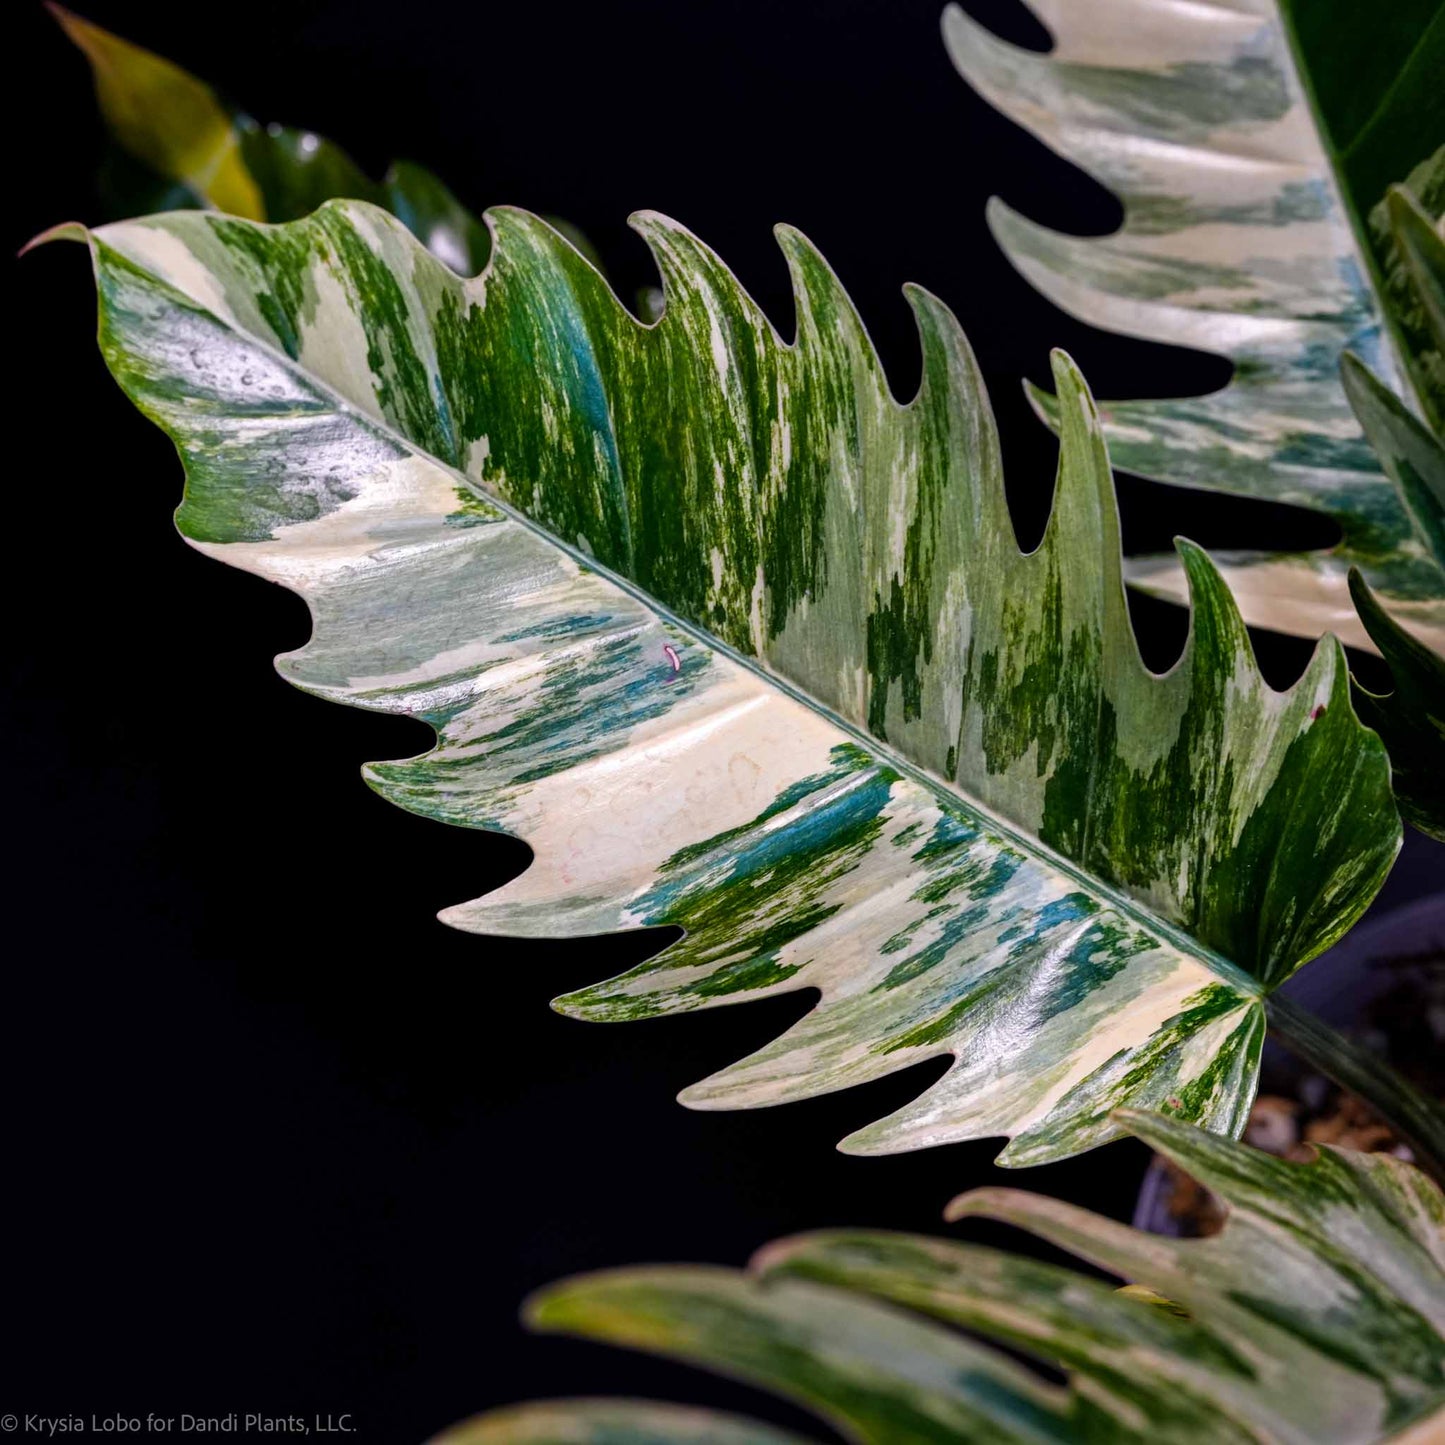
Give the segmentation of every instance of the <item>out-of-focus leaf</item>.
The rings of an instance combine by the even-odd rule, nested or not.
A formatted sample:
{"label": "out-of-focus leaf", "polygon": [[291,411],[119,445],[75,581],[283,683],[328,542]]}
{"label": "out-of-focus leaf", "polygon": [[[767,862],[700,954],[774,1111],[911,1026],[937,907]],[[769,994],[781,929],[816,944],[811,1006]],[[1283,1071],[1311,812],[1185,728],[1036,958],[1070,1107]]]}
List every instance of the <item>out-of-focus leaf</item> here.
{"label": "out-of-focus leaf", "polygon": [[[1323,1148],[1310,1163],[1291,1163],[1157,1115],[1129,1113],[1126,1127],[1194,1175],[1229,1206],[1225,1229],[1207,1240],[1176,1240],[1145,1234],[1071,1205],[1015,1190],[981,1189],[954,1201],[949,1217],[982,1216],[1016,1225],[1170,1302],[1166,1309],[1071,1269],[957,1241],[871,1231],[831,1231],[780,1241],[759,1252],[749,1273],[702,1267],[630,1268],[567,1280],[534,1296],[526,1315],[534,1327],[600,1339],[695,1363],[775,1392],[814,1411],[848,1439],[875,1445],[953,1442],[1091,1442],[1124,1445],[1361,1445],[1390,1439],[1424,1445],[1445,1422],[1445,1198],[1417,1169],[1390,1157]],[[1062,1371],[1067,1384],[1054,1386],[982,1339]]]}
{"label": "out-of-focus leaf", "polygon": [[1379,732],[1389,751],[1397,800],[1403,817],[1422,831],[1445,842],[1445,660],[1397,626],[1378,603],[1357,571],[1351,574],[1351,587],[1358,613],[1391,671],[1395,689],[1386,696],[1375,695],[1355,681],[1353,692],[1354,708],[1361,719]]}
{"label": "out-of-focus leaf", "polygon": [[[1392,672],[1394,691],[1378,696],[1354,681],[1353,696],[1356,713],[1381,734],[1391,755],[1394,787],[1403,817],[1428,834],[1445,840],[1445,658],[1401,628],[1378,601],[1358,571],[1351,570],[1349,587],[1359,618]],[[1445,446],[1353,355],[1346,353],[1342,363],[1343,386],[1355,413],[1413,523],[1419,546],[1445,568]],[[1397,189],[1391,193],[1389,205],[1397,239],[1396,254],[1403,259],[1398,288],[1407,303],[1400,310],[1424,341],[1417,353],[1427,390],[1440,371],[1445,349],[1445,248],[1428,228],[1421,234],[1422,218],[1413,203]]]}
{"label": "out-of-focus leaf", "polygon": [[1353,354],[1345,353],[1341,369],[1343,387],[1353,409],[1387,476],[1397,489],[1405,511],[1411,516],[1417,547],[1445,565],[1445,447]]}
{"label": "out-of-focus leaf", "polygon": [[1065,410],[1058,494],[1044,543],[1025,557],[1013,539],[992,417],[966,341],[938,301],[911,291],[924,349],[924,387],[907,407],[893,400],[857,315],[821,257],[796,232],[779,232],[793,275],[800,336],[787,346],[714,255],[664,217],[638,220],[666,281],[665,312],[650,329],[634,320],[580,255],[535,216],[489,212],[499,250],[474,282],[452,277],[379,209],[331,202],[308,221],[267,228],[191,211],[94,232],[103,353],[122,387],[176,439],[189,474],[179,527],[202,550],[300,590],[317,620],[314,641],[280,665],[297,684],[340,701],[426,719],[441,737],[432,754],[369,769],[372,786],[414,812],[525,837],[537,860],[514,884],[443,916],[471,931],[556,936],[671,923],[687,937],[626,974],[557,1002],[580,1018],[627,1020],[815,987],[820,1003],[773,1044],[685,1093],[699,1107],[755,1106],[823,1093],[951,1053],[954,1065],[915,1103],[850,1138],[848,1148],[880,1153],[1002,1132],[1013,1164],[1062,1156],[1111,1137],[1114,1106],[1141,1102],[1237,1131],[1254,1089],[1265,993],[1344,932],[1381,883],[1400,841],[1383,746],[1353,717],[1341,651],[1328,641],[1290,692],[1263,684],[1232,601],[1201,551],[1184,545],[1196,609],[1185,657],[1162,678],[1141,664],[1124,604],[1112,479],[1090,397],[1067,359],[1055,363]]}
{"label": "out-of-focus leaf", "polygon": [[[1354,217],[1341,201],[1332,161],[1362,185],[1391,157],[1390,181],[1410,177],[1421,198],[1433,198],[1445,169],[1439,76],[1445,73],[1445,10],[1414,0],[1384,8],[1322,3],[1334,26],[1307,24],[1324,94],[1336,107],[1338,145],[1311,106],[1310,77],[1299,69],[1287,5],[1189,5],[1166,0],[1029,0],[1056,43],[1047,55],[1007,45],[952,5],[944,15],[945,37],[958,69],[985,98],[1120,195],[1124,226],[1110,237],[1074,237],[1046,230],[994,200],[988,213],[998,242],[1027,278],[1066,311],[1101,328],[1220,353],[1236,363],[1232,382],[1210,396],[1100,403],[1115,464],[1148,478],[1316,508],[1339,522],[1344,540],[1329,552],[1287,555],[1229,550],[1216,555],[1247,622],[1312,637],[1330,629],[1355,645],[1372,645],[1351,607],[1346,576],[1354,565],[1398,623],[1437,649],[1445,651],[1445,570],[1418,549],[1408,515],[1369,451],[1338,384],[1338,358],[1350,347],[1392,386],[1398,380],[1374,283],[1382,265],[1360,241],[1372,196]],[[1127,578],[1146,591],[1184,601],[1187,582],[1173,557],[1130,559]],[[1035,407],[1057,426],[1055,400],[1031,387]],[[1324,58],[1313,45],[1317,33],[1336,49]]]}
{"label": "out-of-focus leaf", "polygon": [[[1437,434],[1445,433],[1445,245],[1439,227],[1408,187],[1392,186],[1381,208],[1389,243],[1382,248],[1386,263],[1386,283],[1397,324],[1406,340],[1403,350],[1425,416]],[[1420,179],[1431,186],[1430,203],[1435,214],[1445,209],[1445,149],[1441,149],[1432,176]]]}
{"label": "out-of-focus leaf", "polygon": [[239,216],[262,221],[267,215],[258,186],[241,153],[241,138],[231,113],[209,87],[169,61],[130,43],[54,3],[47,6],[91,65],[99,106],[111,134],[126,151],[169,182],[178,184],[197,199]]}
{"label": "out-of-focus leaf", "polygon": [[1435,217],[1445,210],[1445,51],[1445,10],[1437,0],[1398,0],[1374,10],[1353,0],[1279,0],[1296,66],[1340,192],[1363,244],[1362,257],[1381,299],[1386,322],[1395,332],[1396,350],[1422,403],[1425,399],[1416,367],[1417,347],[1389,280],[1400,261],[1386,211],[1385,194],[1402,182]]}
{"label": "out-of-focus leaf", "polygon": [[[170,62],[52,3],[48,7],[90,62],[102,117],[125,158],[110,160],[101,184],[109,203],[125,216],[186,207],[212,208],[246,218],[276,222],[299,219],[332,198],[372,201],[396,215],[442,262],[461,275],[474,276],[486,263],[490,241],[485,226],[462,206],[436,176],[411,162],[394,162],[381,182],[373,182],[340,147],[311,131],[260,122],[222,102],[210,87]],[[585,239],[571,227],[568,235],[585,246]]]}
{"label": "out-of-focus leaf", "polygon": [[434,1439],[433,1445],[803,1445],[800,1438],[761,1423],[712,1411],[641,1401],[605,1399],[581,1399],[535,1403],[494,1411],[452,1427]]}

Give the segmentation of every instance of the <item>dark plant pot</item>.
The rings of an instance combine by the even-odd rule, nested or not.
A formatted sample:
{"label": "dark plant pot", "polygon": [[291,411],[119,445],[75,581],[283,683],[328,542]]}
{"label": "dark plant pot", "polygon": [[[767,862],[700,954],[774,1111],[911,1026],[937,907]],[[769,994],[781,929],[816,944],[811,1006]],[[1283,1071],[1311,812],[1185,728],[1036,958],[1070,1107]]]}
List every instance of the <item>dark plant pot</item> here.
{"label": "dark plant pot", "polygon": [[[1401,1072],[1418,1079],[1445,1058],[1445,984],[1439,962],[1445,957],[1445,894],[1434,894],[1402,906],[1365,923],[1283,985],[1281,992],[1324,1022],[1385,1056]],[[1262,1057],[1260,1095],[1296,1101],[1303,1114],[1319,1108],[1333,1085],[1269,1037]],[[1135,1227],[1175,1237],[1192,1232],[1182,1227],[1175,1203],[1176,1178],[1168,1165],[1156,1155],[1142,1181],[1132,1221]],[[1250,1130],[1268,1133],[1269,1120],[1257,1117]],[[1264,1137],[1251,1141],[1269,1147]]]}

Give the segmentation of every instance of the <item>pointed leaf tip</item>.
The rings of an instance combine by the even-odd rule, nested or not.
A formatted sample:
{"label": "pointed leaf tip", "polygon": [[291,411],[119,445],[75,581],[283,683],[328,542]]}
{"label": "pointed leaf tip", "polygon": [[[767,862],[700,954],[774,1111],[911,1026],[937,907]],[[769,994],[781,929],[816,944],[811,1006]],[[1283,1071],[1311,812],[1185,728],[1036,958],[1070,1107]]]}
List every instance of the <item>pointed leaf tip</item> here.
{"label": "pointed leaf tip", "polygon": [[235,117],[208,85],[172,62],[70,12],[56,8],[52,13],[91,65],[96,98],[106,124],[120,146],[160,177],[183,186],[200,202],[248,219],[264,220],[266,215],[261,189],[245,163]]}
{"label": "pointed leaf tip", "polygon": [[79,222],[64,222],[53,226],[39,233],[24,244],[16,253],[17,259],[42,246],[58,241],[69,241],[86,244],[90,241],[91,233],[88,227]]}
{"label": "pointed leaf tip", "polygon": [[1027,401],[1039,420],[1057,435],[1060,423],[1058,398],[1055,394],[1046,390],[1027,378],[1023,378],[1021,384]]}

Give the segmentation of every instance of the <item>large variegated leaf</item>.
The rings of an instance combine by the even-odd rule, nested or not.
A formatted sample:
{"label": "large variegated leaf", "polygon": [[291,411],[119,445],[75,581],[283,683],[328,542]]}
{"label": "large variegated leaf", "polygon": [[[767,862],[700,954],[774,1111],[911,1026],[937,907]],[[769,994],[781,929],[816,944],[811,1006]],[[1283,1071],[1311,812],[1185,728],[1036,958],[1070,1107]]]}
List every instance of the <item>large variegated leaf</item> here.
{"label": "large variegated leaf", "polygon": [[[977,1215],[1010,1222],[1143,1288],[1124,1292],[1074,1270],[952,1240],[865,1231],[833,1231],[781,1241],[759,1252],[749,1273],[702,1267],[635,1268],[581,1277],[542,1291],[527,1307],[534,1326],[606,1340],[697,1363],[779,1393],[814,1411],[849,1440],[894,1445],[910,1442],[1176,1442],[1180,1445],[1359,1445],[1388,1439],[1425,1445],[1445,1426],[1445,1200],[1421,1172],[1391,1157],[1325,1149],[1310,1163],[1290,1163],[1158,1116],[1130,1114],[1126,1125],[1206,1184],[1230,1209],[1224,1231],[1204,1241],[1173,1240],[1143,1233],[1073,1206],[1014,1190],[981,1189],[954,1202],[950,1218]],[[657,1406],[562,1402],[485,1416],[444,1435],[437,1445],[654,1438],[626,1432],[631,1410],[642,1424]],[[1067,1384],[1054,1386],[977,1338],[996,1342],[1065,1373]],[[615,1432],[603,1436],[592,1426],[603,1408]]]}
{"label": "large variegated leaf", "polygon": [[121,214],[130,215],[194,206],[213,208],[254,220],[286,221],[303,217],[331,198],[370,200],[397,215],[440,260],[462,275],[475,275],[485,264],[490,243],[486,229],[433,174],[409,162],[394,162],[381,182],[373,182],[338,145],[310,131],[274,124],[264,125],[222,101],[211,87],[172,62],[126,40],[51,2],[48,7],[91,65],[98,102],[109,133],[126,159],[112,164],[105,187]]}
{"label": "large variegated leaf", "polygon": [[1328,640],[1288,693],[1264,685],[1229,594],[1202,553],[1185,546],[1195,611],[1185,656],[1162,678],[1141,664],[1125,610],[1111,473],[1091,399],[1068,360],[1055,362],[1064,415],[1059,487],[1044,543],[1026,557],[1013,541],[992,415],[962,333],[937,300],[913,290],[926,379],[912,404],[895,402],[856,314],[822,259],[796,232],[779,232],[794,278],[799,336],[786,345],[713,254],[661,216],[638,219],[666,282],[666,314],[644,327],[574,249],[535,216],[494,210],[490,266],[471,282],[450,275],[382,210],[334,202],[306,221],[273,228],[194,211],[94,231],[103,354],[123,388],[177,441],[188,475],[178,526],[199,549],[297,589],[311,605],[314,639],[278,664],[295,684],[338,701],[426,719],[440,736],[432,753],[368,770],[373,787],[416,813],[524,837],[537,861],[506,888],[442,915],[464,930],[557,937],[672,923],[687,936],[629,973],[557,1001],[578,1018],[629,1019],[813,988],[819,1003],[777,1041],[684,1094],[697,1107],[754,1106],[819,1094],[950,1054],[953,1066],[912,1105],[850,1137],[849,1149],[883,1152],[1006,1133],[1012,1164],[1055,1158],[1110,1137],[1117,1104],[1152,1104],[1229,1132],[1241,1125],[1253,1089],[1266,991],[1341,934],[1377,889],[1400,842],[1383,747],[1353,716],[1340,648]]}
{"label": "large variegated leaf", "polygon": [[[1236,364],[1231,383],[1206,397],[1101,403],[1115,464],[1142,476],[1315,508],[1339,522],[1344,541],[1329,552],[1277,555],[1232,551],[1217,558],[1248,622],[1313,637],[1328,629],[1360,647],[1372,644],[1351,606],[1346,574],[1355,566],[1397,621],[1438,651],[1445,651],[1445,572],[1421,547],[1407,511],[1369,450],[1338,383],[1338,359],[1350,347],[1393,386],[1399,384],[1380,293],[1389,248],[1362,245],[1391,160],[1435,214],[1445,207],[1445,12],[1407,3],[1385,20],[1368,7],[1333,7],[1335,55],[1354,80],[1301,76],[1284,3],[1184,4],[1171,0],[1029,0],[1056,42],[1048,55],[1013,48],[950,5],[943,22],[957,68],[986,99],[1111,188],[1125,205],[1122,229],[1102,239],[1057,234],[992,201],[989,221],[1005,252],[1033,284],[1071,314],[1102,328],[1221,353]],[[1188,585],[1174,558],[1138,558],[1128,564],[1131,583],[1184,601]],[[1324,78],[1341,98],[1332,133],[1310,109]],[[1404,57],[1400,65],[1364,63],[1374,53],[1393,55],[1397,40]],[[1040,412],[1057,423],[1055,401],[1032,389]],[[1396,327],[1408,363],[1418,361],[1404,327]]]}

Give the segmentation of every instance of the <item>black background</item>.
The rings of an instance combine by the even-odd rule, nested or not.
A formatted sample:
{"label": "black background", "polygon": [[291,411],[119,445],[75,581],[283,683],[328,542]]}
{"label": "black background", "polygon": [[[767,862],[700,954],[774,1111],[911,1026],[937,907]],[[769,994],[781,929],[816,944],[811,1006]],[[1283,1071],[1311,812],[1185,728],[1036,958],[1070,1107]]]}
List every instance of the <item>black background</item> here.
{"label": "black background", "polygon": [[[285,687],[269,660],[308,634],[300,600],[185,548],[169,525],[181,478],[170,444],[123,401],[93,348],[93,291],[80,248],[50,247],[9,267],[9,415],[6,734],[11,810],[4,1061],[4,1412],[349,1413],[365,1441],[413,1441],[479,1408],[542,1394],[641,1393],[729,1405],[797,1426],[803,1415],[742,1387],[600,1345],[526,1335],[515,1313],[527,1291],[570,1272],[645,1260],[741,1262],[765,1240],[801,1228],[847,1223],[934,1231],[952,1193],[991,1181],[1042,1190],[1127,1218],[1146,1158],[1132,1141],[1027,1174],[995,1169],[993,1141],[874,1161],[839,1156],[833,1141],[917,1094],[941,1062],[832,1098],[755,1113],[693,1114],[674,1103],[676,1090],[764,1043],[807,1007],[807,997],[612,1028],[552,1015],[548,998],[636,962],[660,937],[524,945],[447,931],[433,913],[512,877],[529,858],[519,842],[443,829],[390,808],[358,781],[360,763],[422,750],[422,727],[332,707]],[[290,3],[180,7],[89,0],[89,17],[178,60],[260,118],[315,127],[379,175],[394,155],[430,165],[474,208],[507,202],[565,216],[587,232],[624,296],[653,279],[648,253],[624,221],[635,207],[668,211],[716,247],[786,333],[792,308],[770,225],[793,222],[823,249],[860,306],[900,397],[915,389],[919,356],[900,285],[920,281],[954,307],[978,351],[1000,418],[1021,540],[1032,545],[1046,516],[1055,446],[1021,401],[1018,377],[1047,381],[1047,347],[1066,346],[1101,396],[1188,393],[1223,384],[1226,362],[1107,336],[1070,321],[1033,294],[992,245],[981,213],[990,193],[1059,228],[1103,233],[1120,218],[1110,196],[987,108],[952,71],[938,35],[938,0],[492,4]],[[12,11],[12,245],[60,219],[100,220],[91,181],[101,142],[85,65],[37,5]],[[1182,532],[1205,544],[1328,545],[1333,530],[1316,516],[1121,480],[1126,545],[1141,551]],[[1184,638],[1182,611],[1132,599],[1148,660],[1167,666]],[[1414,837],[1387,891],[1394,902],[1438,885],[1442,853]],[[969,4],[975,14],[1026,45],[1046,37],[1014,1]],[[1298,675],[1307,645],[1265,636],[1260,660],[1276,686]]]}

